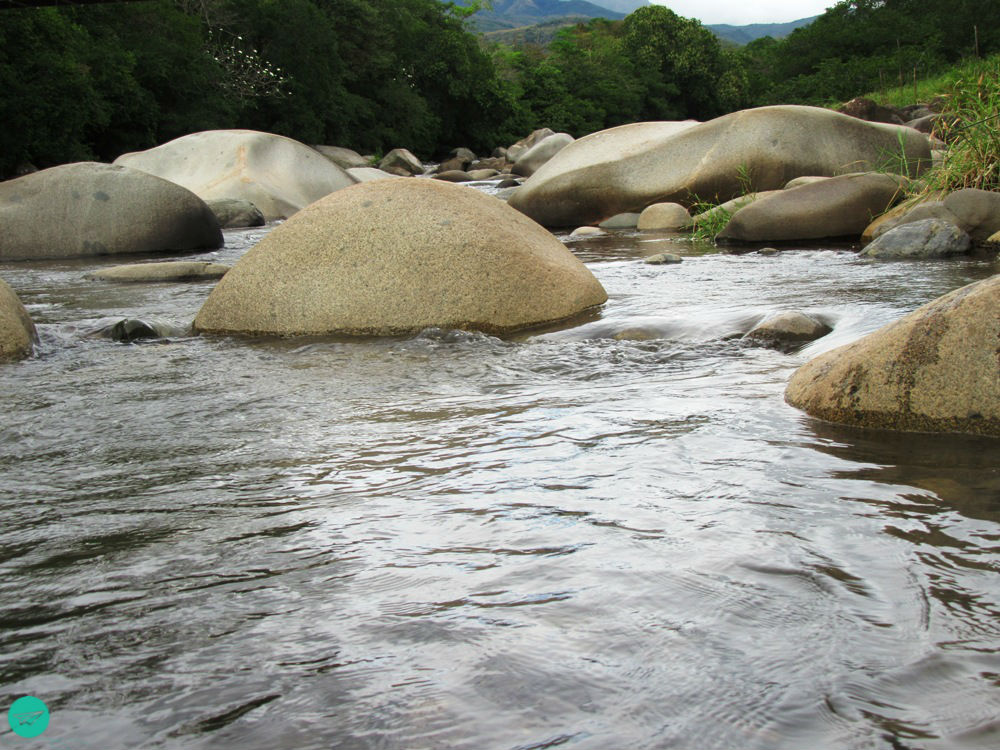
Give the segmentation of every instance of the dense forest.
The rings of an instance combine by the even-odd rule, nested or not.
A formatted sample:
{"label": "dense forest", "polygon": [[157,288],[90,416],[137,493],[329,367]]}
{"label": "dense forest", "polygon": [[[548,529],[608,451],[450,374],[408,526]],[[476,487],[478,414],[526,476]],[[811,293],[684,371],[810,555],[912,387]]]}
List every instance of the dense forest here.
{"label": "dense forest", "polygon": [[39,166],[90,158],[109,160],[126,151],[146,148],[192,131],[243,126],[287,135],[306,142],[348,146],[372,154],[403,145],[426,157],[459,144],[486,151],[544,125],[578,135],[625,122],[653,119],[708,119],[740,108],[771,103],[827,103],[932,73],[959,58],[1000,50],[1000,3],[965,0],[845,0],[783,40],[759,39],[742,48],[724,47],[706,27],[660,6],[642,7],[621,21],[597,19],[562,30],[548,46],[489,44],[468,29],[472,8],[431,0],[152,0],[120,4],[0,10],[0,176],[10,176],[27,163]]}

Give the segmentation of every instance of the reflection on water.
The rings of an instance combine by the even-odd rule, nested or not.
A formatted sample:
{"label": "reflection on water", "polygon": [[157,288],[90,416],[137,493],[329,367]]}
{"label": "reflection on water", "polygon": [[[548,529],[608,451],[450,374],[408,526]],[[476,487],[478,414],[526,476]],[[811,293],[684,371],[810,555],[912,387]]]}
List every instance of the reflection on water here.
{"label": "reflection on water", "polygon": [[[53,709],[47,740],[65,739],[65,747],[274,748],[992,748],[1000,744],[1000,469],[1000,441],[969,437],[901,435],[848,429],[817,422],[783,404],[784,383],[800,362],[876,328],[944,292],[997,271],[991,259],[874,265],[845,248],[784,248],[777,256],[726,253],[673,238],[622,233],[566,243],[587,262],[611,294],[603,310],[573,326],[510,337],[434,330],[409,337],[367,340],[190,337],[126,345],[86,335],[115,317],[156,317],[186,327],[211,287],[207,284],[110,285],[81,279],[96,263],[10,264],[0,268],[40,324],[40,356],[1,371],[0,482],[4,524],[0,532],[0,669],[4,701],[30,692]],[[745,346],[735,339],[766,314],[791,307],[825,317],[835,331],[793,355]],[[233,263],[266,229],[227,233],[227,247],[199,258]],[[647,266],[640,258],[667,249],[686,258],[677,266]]]}

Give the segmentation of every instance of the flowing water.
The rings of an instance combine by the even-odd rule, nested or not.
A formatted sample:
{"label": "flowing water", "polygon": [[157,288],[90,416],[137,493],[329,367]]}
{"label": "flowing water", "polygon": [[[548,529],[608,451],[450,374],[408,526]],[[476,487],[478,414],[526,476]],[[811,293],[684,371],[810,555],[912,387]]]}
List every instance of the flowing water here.
{"label": "flowing water", "polygon": [[[441,330],[382,340],[246,340],[179,335],[160,342],[121,344],[91,334],[119,317],[153,317],[186,327],[211,284],[116,285],[83,280],[83,272],[121,260],[0,265],[39,325],[41,343],[34,359],[0,369],[0,677],[2,706],[27,693],[47,701],[52,724],[36,741],[0,735],[0,746],[77,750],[119,748],[587,748],[996,748],[1000,738],[1000,441],[962,436],[899,435],[836,427],[811,419],[783,403],[783,388],[794,369],[812,356],[865,334],[949,290],[1000,271],[994,259],[870,264],[845,247],[787,248],[775,256],[727,253],[677,240],[622,233],[569,244],[611,294],[602,311],[572,327],[504,338]],[[834,325],[834,333],[791,355],[747,346],[737,338],[770,311],[812,311]],[[267,230],[229,231],[225,249],[195,257],[232,263]],[[686,256],[679,266],[649,266],[641,257],[666,250]]]}

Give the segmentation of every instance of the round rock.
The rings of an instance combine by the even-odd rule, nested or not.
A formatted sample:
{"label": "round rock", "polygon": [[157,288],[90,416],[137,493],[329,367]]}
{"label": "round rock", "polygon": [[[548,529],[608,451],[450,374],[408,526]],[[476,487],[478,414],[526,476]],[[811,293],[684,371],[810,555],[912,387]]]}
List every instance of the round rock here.
{"label": "round rock", "polygon": [[224,241],[216,217],[202,200],[187,189],[145,172],[121,166],[84,162],[57,166],[0,184],[0,259],[51,259],[88,256],[194,250],[220,247]]}
{"label": "round rock", "polygon": [[195,319],[195,328],[202,332],[293,335],[303,334],[396,335],[431,327],[473,329],[499,333],[565,320],[606,301],[606,291],[582,263],[545,229],[500,202],[475,190],[434,180],[386,180],[361,184],[319,200],[273,231],[241,259],[213,290]]}
{"label": "round rock", "polygon": [[789,403],[820,419],[860,426],[907,431],[938,432],[961,432],[1000,436],[1000,368],[996,346],[1000,336],[1000,274],[953,291],[856,342],[821,355],[800,368],[790,380],[785,396]]}
{"label": "round rock", "polygon": [[940,258],[967,253],[973,242],[967,233],[949,222],[934,217],[900,225],[880,235],[861,252],[862,257],[881,259],[925,259]]}
{"label": "round rock", "polygon": [[207,200],[206,203],[215,215],[222,228],[254,227],[261,226],[266,223],[263,215],[260,210],[250,202],[242,199],[225,198],[221,199]]}
{"label": "round rock", "polygon": [[691,216],[685,207],[676,203],[656,203],[644,209],[638,218],[637,227],[640,231],[647,230],[677,231],[682,230],[690,226],[692,222]]}
{"label": "round rock", "polygon": [[34,342],[38,340],[36,330],[26,310],[16,294],[4,281],[0,280],[0,363],[22,359],[31,354]]}
{"label": "round rock", "polygon": [[831,332],[831,327],[816,318],[798,311],[785,311],[768,316],[746,334],[745,339],[762,346],[786,351],[822,337]]}
{"label": "round rock", "polygon": [[652,265],[677,264],[683,261],[683,257],[670,253],[658,253],[644,258],[644,263]]}

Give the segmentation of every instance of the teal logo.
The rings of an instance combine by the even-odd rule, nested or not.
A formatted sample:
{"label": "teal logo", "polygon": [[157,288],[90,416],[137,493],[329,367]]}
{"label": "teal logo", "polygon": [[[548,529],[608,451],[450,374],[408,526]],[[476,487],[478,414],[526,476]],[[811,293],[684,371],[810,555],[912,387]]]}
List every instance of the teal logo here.
{"label": "teal logo", "polygon": [[39,737],[47,728],[50,720],[50,715],[46,704],[38,698],[31,696],[25,696],[15,701],[8,711],[8,719],[12,730],[19,736],[25,738]]}

